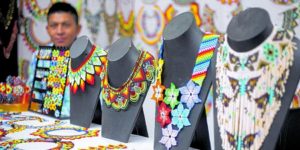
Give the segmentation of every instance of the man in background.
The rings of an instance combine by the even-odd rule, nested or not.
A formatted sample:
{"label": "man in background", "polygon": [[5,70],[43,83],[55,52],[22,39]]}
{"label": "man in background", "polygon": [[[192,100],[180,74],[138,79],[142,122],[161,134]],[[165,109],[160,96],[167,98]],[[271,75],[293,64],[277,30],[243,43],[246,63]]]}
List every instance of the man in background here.
{"label": "man in background", "polygon": [[[80,26],[79,21],[78,14],[75,8],[71,5],[67,3],[62,2],[58,2],[58,3],[53,4],[50,8],[47,15],[47,24],[46,29],[50,37],[52,43],[49,46],[63,47],[70,48],[74,40],[75,40],[81,29],[81,24]],[[35,51],[33,54],[32,60],[29,69],[29,77],[27,83],[30,87],[32,87],[37,58],[36,57],[39,51]],[[63,106],[68,105],[70,105],[70,91],[69,86],[66,86],[64,95]],[[69,111],[69,106],[66,107],[62,107],[67,109],[61,110],[61,114],[65,116],[69,116],[70,110]]]}
{"label": "man in background", "polygon": [[75,40],[81,29],[81,25],[79,23],[78,15],[76,10],[74,7],[67,3],[60,2],[52,5],[48,12],[47,19],[47,24],[46,28],[51,40],[55,46],[63,47],[67,47],[69,48],[72,44],[74,40]]}

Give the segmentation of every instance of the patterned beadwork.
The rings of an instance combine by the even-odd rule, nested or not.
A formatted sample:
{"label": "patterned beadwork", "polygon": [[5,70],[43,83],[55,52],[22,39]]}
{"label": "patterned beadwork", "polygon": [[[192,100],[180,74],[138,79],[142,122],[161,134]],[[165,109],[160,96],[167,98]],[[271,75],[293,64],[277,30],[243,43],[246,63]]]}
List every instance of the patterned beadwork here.
{"label": "patterned beadwork", "polygon": [[231,49],[226,40],[220,48],[218,52],[216,68],[216,89],[217,95],[216,99],[217,117],[217,121],[222,142],[223,149],[235,149],[239,150],[244,149],[260,149],[266,137],[269,133],[269,130],[277,113],[280,109],[283,96],[285,89],[285,84],[289,75],[289,68],[293,63],[295,46],[291,39],[293,38],[293,34],[290,32],[274,28],[272,34],[259,46],[252,50],[245,52],[237,52]]}

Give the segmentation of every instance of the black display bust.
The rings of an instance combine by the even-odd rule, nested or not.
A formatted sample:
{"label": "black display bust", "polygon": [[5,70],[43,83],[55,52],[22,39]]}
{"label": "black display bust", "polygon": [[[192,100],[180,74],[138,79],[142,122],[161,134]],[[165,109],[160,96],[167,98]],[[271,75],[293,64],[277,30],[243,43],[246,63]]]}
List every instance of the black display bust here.
{"label": "black display bust", "polygon": [[[89,128],[92,122],[96,123],[101,124],[101,109],[99,101],[99,97],[101,81],[100,77],[96,75],[94,75],[94,79],[95,79],[94,85],[90,85],[86,83],[85,90],[83,93],[80,88],[75,94],[71,92],[70,107],[70,123],[76,125],[84,127]],[[70,49],[71,62],[71,66],[72,68],[76,68],[80,66],[83,62],[90,52],[92,48],[92,44],[89,40],[87,36],[83,36],[75,40]]]}
{"label": "black display bust", "polygon": [[[171,82],[175,84],[178,88],[186,85],[191,78],[196,58],[202,38],[204,34],[197,26],[195,22],[194,17],[191,13],[187,12],[179,15],[174,18],[166,27],[163,33],[163,51],[162,55],[164,62],[163,70],[162,75],[162,82],[164,86],[169,87]],[[181,130],[176,138],[178,144],[170,149],[174,150],[179,150],[188,149],[191,145],[191,147],[198,148],[202,150],[210,149],[210,143],[204,105],[212,82],[210,74],[211,74],[211,69],[208,69],[208,74],[202,86],[199,96],[203,103],[196,104],[190,113],[189,118],[191,125]],[[158,143],[162,137],[162,129],[159,123],[156,121],[155,125],[155,129],[154,150],[161,150],[166,149],[164,144]],[[157,109],[156,111],[156,117],[157,115]]]}
{"label": "black display bust", "polygon": [[[103,137],[124,142],[128,142],[131,133],[132,133],[148,137],[145,120],[142,107],[146,94],[141,94],[139,100],[135,103],[128,102],[130,103],[126,111],[122,110],[118,111],[108,106],[102,101],[102,133],[101,131]],[[140,51],[138,51],[132,43],[130,38],[121,38],[111,45],[108,51],[108,57],[107,55],[108,63],[107,67],[108,79],[109,85],[115,88],[122,86],[128,79],[133,71],[133,69],[140,55]],[[147,92],[149,87],[150,83],[148,83]]]}
{"label": "black display bust", "polygon": [[[272,31],[274,27],[271,21],[268,13],[264,9],[258,8],[249,8],[244,11],[233,17],[228,26],[227,31],[227,40],[230,47],[234,50],[238,52],[246,52],[258,46],[268,38]],[[262,150],[267,150],[274,149],[279,135],[282,127],[284,123],[290,107],[291,102],[297,86],[299,80],[300,74],[300,58],[300,50],[294,52],[294,60],[293,64],[290,68],[290,74],[286,84],[285,85],[285,92],[282,99],[283,99],[280,109],[274,119],[268,134],[265,139],[261,147]],[[222,149],[222,145],[219,128],[217,120],[217,110],[214,105],[214,110],[215,138],[215,149]],[[293,41],[297,44],[297,48],[300,49],[300,43],[298,39],[294,37]],[[216,100],[216,93],[214,93],[214,104]],[[212,63],[216,63],[215,57]],[[214,68],[214,77],[216,72]],[[216,85],[215,81],[213,85]]]}

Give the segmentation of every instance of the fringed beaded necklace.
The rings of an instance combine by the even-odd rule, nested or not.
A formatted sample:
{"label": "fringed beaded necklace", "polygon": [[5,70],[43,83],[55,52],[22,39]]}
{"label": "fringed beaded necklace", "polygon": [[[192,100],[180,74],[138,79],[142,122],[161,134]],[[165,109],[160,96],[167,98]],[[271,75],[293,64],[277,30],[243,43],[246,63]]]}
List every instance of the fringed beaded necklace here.
{"label": "fringed beaded necklace", "polygon": [[274,119],[281,106],[281,102],[285,91],[285,85],[290,73],[289,67],[293,65],[295,45],[291,40],[293,39],[293,35],[288,31],[273,29],[272,34],[260,45],[251,51],[240,53],[231,49],[226,40],[220,48],[218,52],[216,68],[216,89],[217,95],[216,99],[217,117],[217,122],[220,130],[219,131],[222,141],[222,145],[223,149],[235,149],[239,150],[246,149],[260,149],[265,139],[268,134]]}

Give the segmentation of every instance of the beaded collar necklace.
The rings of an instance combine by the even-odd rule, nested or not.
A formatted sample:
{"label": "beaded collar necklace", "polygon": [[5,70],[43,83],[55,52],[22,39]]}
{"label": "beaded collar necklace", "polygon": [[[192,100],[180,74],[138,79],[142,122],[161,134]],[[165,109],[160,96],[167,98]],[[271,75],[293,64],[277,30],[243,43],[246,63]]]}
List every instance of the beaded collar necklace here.
{"label": "beaded collar necklace", "polygon": [[86,83],[92,85],[94,85],[94,75],[97,75],[101,77],[103,76],[103,68],[105,63],[106,65],[106,53],[103,49],[99,48],[94,45],[93,45],[91,50],[83,62],[76,68],[72,68],[71,66],[70,71],[68,77],[71,90],[74,94],[78,91],[78,85],[83,92],[85,91],[85,85]]}
{"label": "beaded collar necklace", "polygon": [[105,102],[106,106],[111,107],[117,111],[122,110],[126,110],[128,107],[129,102],[131,102],[136,103],[139,99],[140,95],[145,94],[147,91],[148,86],[153,79],[154,77],[154,57],[149,53],[145,51],[142,51],[139,57],[131,74],[126,82],[121,86],[117,88],[111,86],[108,81],[107,64],[106,65],[106,72],[104,76],[102,84],[103,84],[103,88],[101,92],[102,97],[101,95],[100,100],[101,98]]}
{"label": "beaded collar necklace", "polygon": [[294,35],[288,31],[279,30],[274,28],[270,36],[260,45],[251,51],[245,52],[237,52],[231,49],[226,40],[219,50],[218,53],[216,68],[216,89],[217,95],[216,99],[217,117],[217,122],[220,129],[219,131],[221,136],[223,149],[260,149],[267,135],[275,117],[281,106],[281,102],[285,89],[285,84],[289,75],[289,68],[293,63],[294,53],[295,47],[292,41]]}
{"label": "beaded collar necklace", "polygon": [[[120,11],[118,12],[119,26],[119,34],[122,36],[129,37],[133,36],[134,32],[134,22],[135,18],[134,13],[134,1],[132,0],[128,0],[130,1],[126,2],[130,4],[125,4],[124,0],[119,0],[119,6]],[[130,5],[130,10],[129,15],[127,21],[125,18],[122,11],[125,11],[122,8],[122,4],[126,5]]]}
{"label": "beaded collar necklace", "polygon": [[[214,51],[218,41],[218,36],[213,34],[205,34],[202,39],[198,52],[194,67],[192,76],[190,81],[188,81],[187,85],[176,89],[175,83],[171,83],[170,88],[164,88],[166,87],[160,83],[162,83],[161,74],[164,61],[161,56],[158,62],[156,85],[152,86],[154,93],[151,99],[157,102],[158,107],[158,111],[157,122],[161,124],[162,132],[163,136],[159,142],[164,145],[169,150],[172,146],[176,146],[177,144],[176,138],[181,130],[185,127],[191,125],[188,117],[190,112],[193,108],[195,104],[203,102],[198,96],[201,90],[201,87],[206,76],[207,70],[209,66]],[[180,102],[178,100],[180,95]],[[163,45],[161,51],[163,51]]]}

